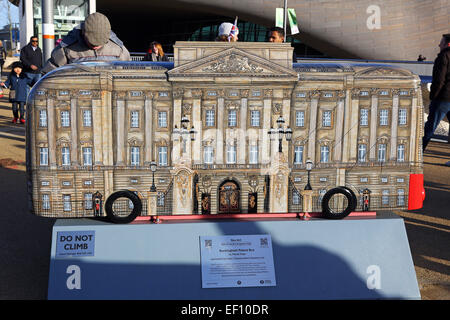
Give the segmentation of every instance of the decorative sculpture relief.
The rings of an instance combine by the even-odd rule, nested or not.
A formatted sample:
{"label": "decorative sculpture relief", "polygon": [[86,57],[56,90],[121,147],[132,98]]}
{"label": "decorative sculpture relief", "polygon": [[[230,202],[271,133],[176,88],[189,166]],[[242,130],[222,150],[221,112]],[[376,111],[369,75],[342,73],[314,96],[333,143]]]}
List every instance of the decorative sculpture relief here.
{"label": "decorative sculpture relief", "polygon": [[252,72],[255,73],[259,73],[263,72],[263,69],[254,64],[249,61],[248,57],[243,57],[233,53],[226,57],[225,57],[223,61],[217,61],[213,63],[207,67],[201,69],[206,72],[231,73],[248,73]]}

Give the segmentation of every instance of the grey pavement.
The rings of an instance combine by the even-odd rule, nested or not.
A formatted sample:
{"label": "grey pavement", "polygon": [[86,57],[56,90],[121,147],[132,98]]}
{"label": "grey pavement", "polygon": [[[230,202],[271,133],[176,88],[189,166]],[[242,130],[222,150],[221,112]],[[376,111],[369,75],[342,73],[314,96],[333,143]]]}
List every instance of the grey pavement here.
{"label": "grey pavement", "polygon": [[[12,116],[11,107],[6,98],[0,98],[0,299],[6,300],[15,299],[46,299],[48,282],[52,227],[55,219],[38,217],[29,213],[27,206],[25,161],[25,126],[11,123]],[[394,211],[404,219],[422,299],[450,299],[450,167],[444,164],[450,160],[450,144],[432,141],[424,155],[424,167],[426,198],[423,208],[412,212],[404,211]]]}

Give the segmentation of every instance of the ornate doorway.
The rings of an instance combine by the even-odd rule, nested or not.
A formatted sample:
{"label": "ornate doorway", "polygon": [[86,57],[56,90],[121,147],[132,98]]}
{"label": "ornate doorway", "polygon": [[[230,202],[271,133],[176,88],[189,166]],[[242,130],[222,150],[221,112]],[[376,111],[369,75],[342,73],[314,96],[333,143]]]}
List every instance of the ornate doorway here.
{"label": "ornate doorway", "polygon": [[233,181],[227,180],[219,186],[219,213],[236,213],[240,212],[240,189],[237,183]]}

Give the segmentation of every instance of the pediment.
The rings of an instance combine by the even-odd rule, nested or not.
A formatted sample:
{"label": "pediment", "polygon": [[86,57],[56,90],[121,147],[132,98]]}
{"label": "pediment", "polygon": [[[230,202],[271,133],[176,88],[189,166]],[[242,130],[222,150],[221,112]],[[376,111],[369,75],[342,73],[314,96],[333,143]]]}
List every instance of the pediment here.
{"label": "pediment", "polygon": [[376,67],[371,67],[362,71],[358,72],[355,74],[355,78],[360,77],[388,77],[386,78],[395,77],[403,77],[401,78],[410,77],[414,75],[408,70],[397,68],[390,67],[386,66],[378,66]]}
{"label": "pediment", "polygon": [[286,68],[268,60],[233,47],[226,50],[192,62],[187,63],[168,71],[169,81],[176,81],[182,78],[195,80],[199,78],[214,78],[221,77],[225,78],[244,77],[267,79],[274,79],[290,81],[298,81],[298,73],[291,69]]}

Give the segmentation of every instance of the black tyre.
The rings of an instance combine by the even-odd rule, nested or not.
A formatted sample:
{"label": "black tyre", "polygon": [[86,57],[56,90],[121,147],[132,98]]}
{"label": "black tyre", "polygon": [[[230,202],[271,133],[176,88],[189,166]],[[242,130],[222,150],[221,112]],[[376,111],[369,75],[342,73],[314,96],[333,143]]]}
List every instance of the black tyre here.
{"label": "black tyre", "polygon": [[355,195],[352,190],[348,188],[343,186],[339,186],[328,191],[324,196],[322,200],[322,212],[325,218],[332,219],[341,219],[349,215],[351,212],[355,210],[357,204],[357,200]]}
{"label": "black tyre", "polygon": [[105,210],[107,214],[108,219],[114,223],[118,223],[122,224],[132,222],[135,218],[141,214],[142,208],[142,203],[139,197],[134,193],[130,191],[125,190],[115,192],[109,196],[105,204]]}

